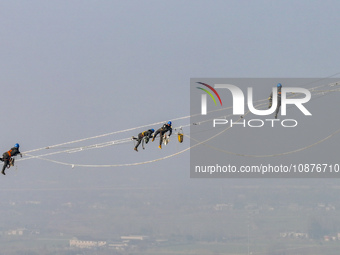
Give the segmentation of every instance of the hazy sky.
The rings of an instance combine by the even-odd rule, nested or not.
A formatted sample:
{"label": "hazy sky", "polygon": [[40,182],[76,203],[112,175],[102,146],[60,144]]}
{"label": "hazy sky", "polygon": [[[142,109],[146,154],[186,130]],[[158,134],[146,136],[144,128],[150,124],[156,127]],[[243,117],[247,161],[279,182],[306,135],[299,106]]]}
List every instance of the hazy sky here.
{"label": "hazy sky", "polygon": [[[1,40],[0,55],[0,70],[2,122],[0,130],[2,137],[0,146],[4,152],[18,141],[24,151],[137,126],[189,115],[189,83],[191,77],[325,77],[340,72],[339,59],[340,36],[338,32],[340,3],[336,1],[145,1],[59,1],[0,1],[0,36]],[[113,165],[118,159],[126,162],[143,160],[143,154],[133,152],[132,145],[119,150],[110,148],[110,157],[104,159]],[[53,169],[66,168],[46,163],[31,163],[23,161],[18,169],[25,169],[27,176],[40,170],[47,175],[46,167]],[[180,160],[188,161],[189,154],[183,154],[177,159],[171,159],[156,163],[156,167],[170,169],[179,165]],[[86,153],[86,162],[96,164],[101,158]],[[166,151],[159,152],[154,149],[157,157],[166,155]],[[124,135],[128,137],[144,130],[137,130]],[[188,171],[184,176],[190,176]]]}

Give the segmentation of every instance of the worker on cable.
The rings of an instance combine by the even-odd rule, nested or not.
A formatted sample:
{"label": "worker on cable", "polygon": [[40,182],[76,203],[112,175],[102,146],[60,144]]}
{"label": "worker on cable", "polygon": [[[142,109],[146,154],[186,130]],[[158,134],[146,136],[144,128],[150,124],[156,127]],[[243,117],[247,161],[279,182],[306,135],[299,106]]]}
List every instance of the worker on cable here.
{"label": "worker on cable", "polygon": [[160,128],[156,131],[153,137],[152,142],[153,142],[158,134],[160,134],[160,139],[159,148],[162,149],[162,146],[161,145],[163,141],[163,135],[167,132],[169,131],[169,135],[168,136],[170,137],[172,133],[172,125],[171,127],[172,122],[170,121],[167,123],[166,123]]}
{"label": "worker on cable", "polygon": [[138,141],[137,142],[137,143],[135,147],[134,146],[134,150],[138,152],[138,149],[137,149],[140,144],[144,138],[145,141],[147,145],[147,142],[148,144],[150,137],[151,139],[153,132],[154,134],[154,129],[149,129],[149,130],[139,133],[137,138],[133,137],[131,138]]}
{"label": "worker on cable", "polygon": [[[277,119],[277,116],[281,106],[281,91],[282,87],[281,83],[278,83],[277,86],[277,105],[275,113],[275,119]],[[269,101],[269,107],[267,108],[271,108],[272,104],[273,93],[271,93],[269,99],[268,97]]]}
{"label": "worker on cable", "polygon": [[4,164],[2,170],[2,174],[5,175],[5,171],[6,167],[14,166],[14,158],[11,157],[18,155],[19,153],[22,158],[22,155],[19,150],[19,145],[20,144],[16,143],[13,148],[12,148],[8,151],[4,153],[2,158],[0,158],[0,160],[4,162]]}

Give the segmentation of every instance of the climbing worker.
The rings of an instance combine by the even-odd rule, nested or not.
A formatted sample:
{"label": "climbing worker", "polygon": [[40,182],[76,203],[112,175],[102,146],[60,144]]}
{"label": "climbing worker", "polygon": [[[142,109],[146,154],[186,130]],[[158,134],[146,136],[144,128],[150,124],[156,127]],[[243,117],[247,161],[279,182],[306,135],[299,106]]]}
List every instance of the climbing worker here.
{"label": "climbing worker", "polygon": [[170,121],[167,123],[166,123],[160,128],[156,131],[153,137],[152,142],[153,142],[158,134],[160,134],[160,139],[159,148],[162,149],[163,136],[165,133],[169,131],[169,135],[168,136],[170,137],[172,133],[172,122]]}
{"label": "climbing worker", "polygon": [[[281,91],[282,87],[281,83],[278,83],[277,86],[277,105],[275,113],[275,119],[277,119],[277,116],[281,106]],[[273,93],[271,93],[269,99],[268,97],[269,101],[269,107],[267,108],[271,108],[272,104]]]}
{"label": "climbing worker", "polygon": [[16,143],[13,148],[12,148],[8,151],[4,153],[2,158],[0,158],[0,160],[4,162],[4,164],[2,170],[2,174],[5,175],[5,170],[6,168],[14,165],[14,158],[11,157],[18,155],[19,153],[22,158],[22,155],[19,150],[19,145],[20,144]]}
{"label": "climbing worker", "polygon": [[146,144],[148,143],[150,138],[151,138],[153,133],[154,133],[154,129],[149,129],[149,130],[139,133],[137,138],[135,137],[131,137],[135,140],[137,140],[137,143],[135,147],[134,146],[134,150],[138,152],[138,147],[144,138]]}

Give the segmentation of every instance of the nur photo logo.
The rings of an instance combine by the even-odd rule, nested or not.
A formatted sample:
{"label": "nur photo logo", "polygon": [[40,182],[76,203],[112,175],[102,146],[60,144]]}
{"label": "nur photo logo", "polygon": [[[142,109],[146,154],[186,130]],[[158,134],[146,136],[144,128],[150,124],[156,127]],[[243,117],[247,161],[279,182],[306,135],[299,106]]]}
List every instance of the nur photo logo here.
{"label": "nur photo logo", "polygon": [[[217,107],[217,100],[214,98],[217,97],[222,108],[222,100],[220,95],[226,95],[225,93],[231,94],[232,98],[232,109],[233,115],[239,116],[243,116],[247,113],[251,113],[257,116],[267,116],[276,112],[275,119],[265,119],[267,120],[256,119],[238,121],[237,125],[242,125],[245,127],[247,123],[249,127],[262,127],[265,122],[270,122],[272,127],[274,127],[274,122],[279,121],[277,115],[281,107],[281,116],[287,116],[287,106],[293,105],[302,112],[306,116],[312,116],[311,112],[307,110],[305,105],[311,98],[311,94],[309,90],[301,87],[283,87],[280,82],[279,84],[271,89],[272,93],[270,99],[270,104],[268,108],[258,110],[253,98],[253,87],[247,87],[247,99],[242,91],[238,86],[231,84],[215,84],[212,86],[203,82],[195,82],[205,87],[195,87],[205,92],[204,94],[201,94],[201,115],[207,115],[208,113],[207,94],[211,98]],[[217,125],[224,125],[230,122],[231,126],[236,124],[232,119],[229,121],[225,119],[213,119],[213,128]],[[293,127],[297,126],[297,121],[293,119],[282,119],[281,123],[283,127]],[[295,124],[289,125],[283,123],[291,122]],[[245,102],[247,102],[248,111],[246,111]]]}
{"label": "nur photo logo", "polygon": [[[292,87],[282,87],[281,97],[282,115],[286,115],[286,109],[288,104],[295,105],[305,116],[312,115],[306,108],[303,104],[307,103],[311,99],[311,95],[310,91],[304,88]],[[219,95],[215,89],[226,89],[230,91],[232,95],[233,99],[233,115],[243,115],[245,112],[245,98],[243,93],[241,89],[235,85],[227,84],[215,84],[214,87],[207,84],[200,82],[196,82],[208,87],[213,91],[218,98],[222,107],[222,102]],[[278,104],[278,96],[277,87],[272,88],[273,101],[271,107],[265,110],[259,110],[254,107],[253,96],[253,88],[248,86],[247,91],[247,103],[249,111],[256,115],[264,116],[272,114],[275,110]],[[201,94],[201,115],[207,115],[207,98],[206,94]],[[291,94],[295,94],[297,93],[303,94],[306,96],[303,98],[290,98],[286,95]],[[216,105],[216,101],[212,94],[208,90],[198,87],[197,88],[204,91],[210,95]]]}

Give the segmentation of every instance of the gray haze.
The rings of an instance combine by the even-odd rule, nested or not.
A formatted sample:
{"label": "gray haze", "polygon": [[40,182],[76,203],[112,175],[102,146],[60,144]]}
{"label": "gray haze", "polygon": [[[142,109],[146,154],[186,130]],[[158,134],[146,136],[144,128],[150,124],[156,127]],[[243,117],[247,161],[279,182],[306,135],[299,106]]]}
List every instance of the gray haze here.
{"label": "gray haze", "polygon": [[[190,78],[222,77],[249,78],[267,77],[302,78],[327,77],[340,72],[339,1],[101,1],[78,1],[0,1],[0,71],[2,122],[0,130],[2,136],[0,148],[5,152],[18,142],[22,152],[43,147],[190,115]],[[340,233],[340,219],[328,222],[321,214],[305,213],[321,204],[337,204],[338,179],[304,180],[190,179],[189,151],[174,157],[146,165],[115,168],[74,168],[34,159],[17,162],[17,168],[7,170],[7,175],[0,178],[1,201],[0,242],[9,254],[20,254],[30,250],[34,254],[75,254],[64,250],[70,238],[106,240],[119,240],[121,235],[147,235],[153,238],[171,240],[173,246],[185,241],[191,242],[199,254],[230,254],[230,250],[202,248],[206,253],[198,249],[202,243],[210,242],[241,241],[232,254],[247,254],[243,241],[248,231],[259,232],[258,243],[275,234],[287,231],[306,231],[317,224],[324,224],[320,235]],[[145,151],[134,152],[132,143],[74,154],[63,154],[49,158],[65,162],[94,165],[142,162],[165,157],[188,147],[190,142],[186,139],[183,144],[173,142],[159,151],[156,142],[148,144]],[[244,210],[254,204],[267,208],[282,206],[283,211],[293,204],[300,209],[296,216],[280,221],[281,213],[257,219],[250,223],[249,212]],[[313,131],[299,130],[306,138],[300,138],[303,145],[309,144],[319,129],[320,139],[339,128],[339,120],[330,116],[332,120],[322,117],[323,124],[308,122],[303,127],[314,126]],[[333,161],[339,140],[337,135],[334,140],[325,142],[319,149],[303,155],[304,163],[316,155],[330,151]],[[327,103],[335,115],[338,104],[338,94],[334,93],[313,104],[313,110],[321,116],[318,103],[327,111]],[[9,239],[7,231],[21,227],[32,233],[37,230],[41,234],[25,236],[32,245],[28,246],[20,239]],[[272,254],[291,245],[279,243],[277,247],[265,244],[257,249],[254,235],[251,244],[259,254]],[[219,214],[215,220],[210,217],[216,212],[208,211],[217,204],[233,204],[233,213]],[[101,139],[100,142],[136,136],[143,129]],[[289,140],[283,138],[272,145],[274,151],[281,142],[289,150]],[[62,240],[59,244],[42,243],[46,236],[52,240]],[[176,127],[190,123],[188,119],[172,123]],[[306,219],[295,230],[292,226],[302,219]],[[254,147],[260,140],[249,136]],[[267,98],[270,88],[263,93],[260,98]],[[240,224],[230,226],[226,219]],[[235,143],[236,149],[244,150],[239,144]],[[320,250],[318,254],[334,254]],[[305,194],[304,189],[309,189],[310,196]],[[148,254],[149,245],[142,251]],[[149,127],[159,129],[160,124]]]}

